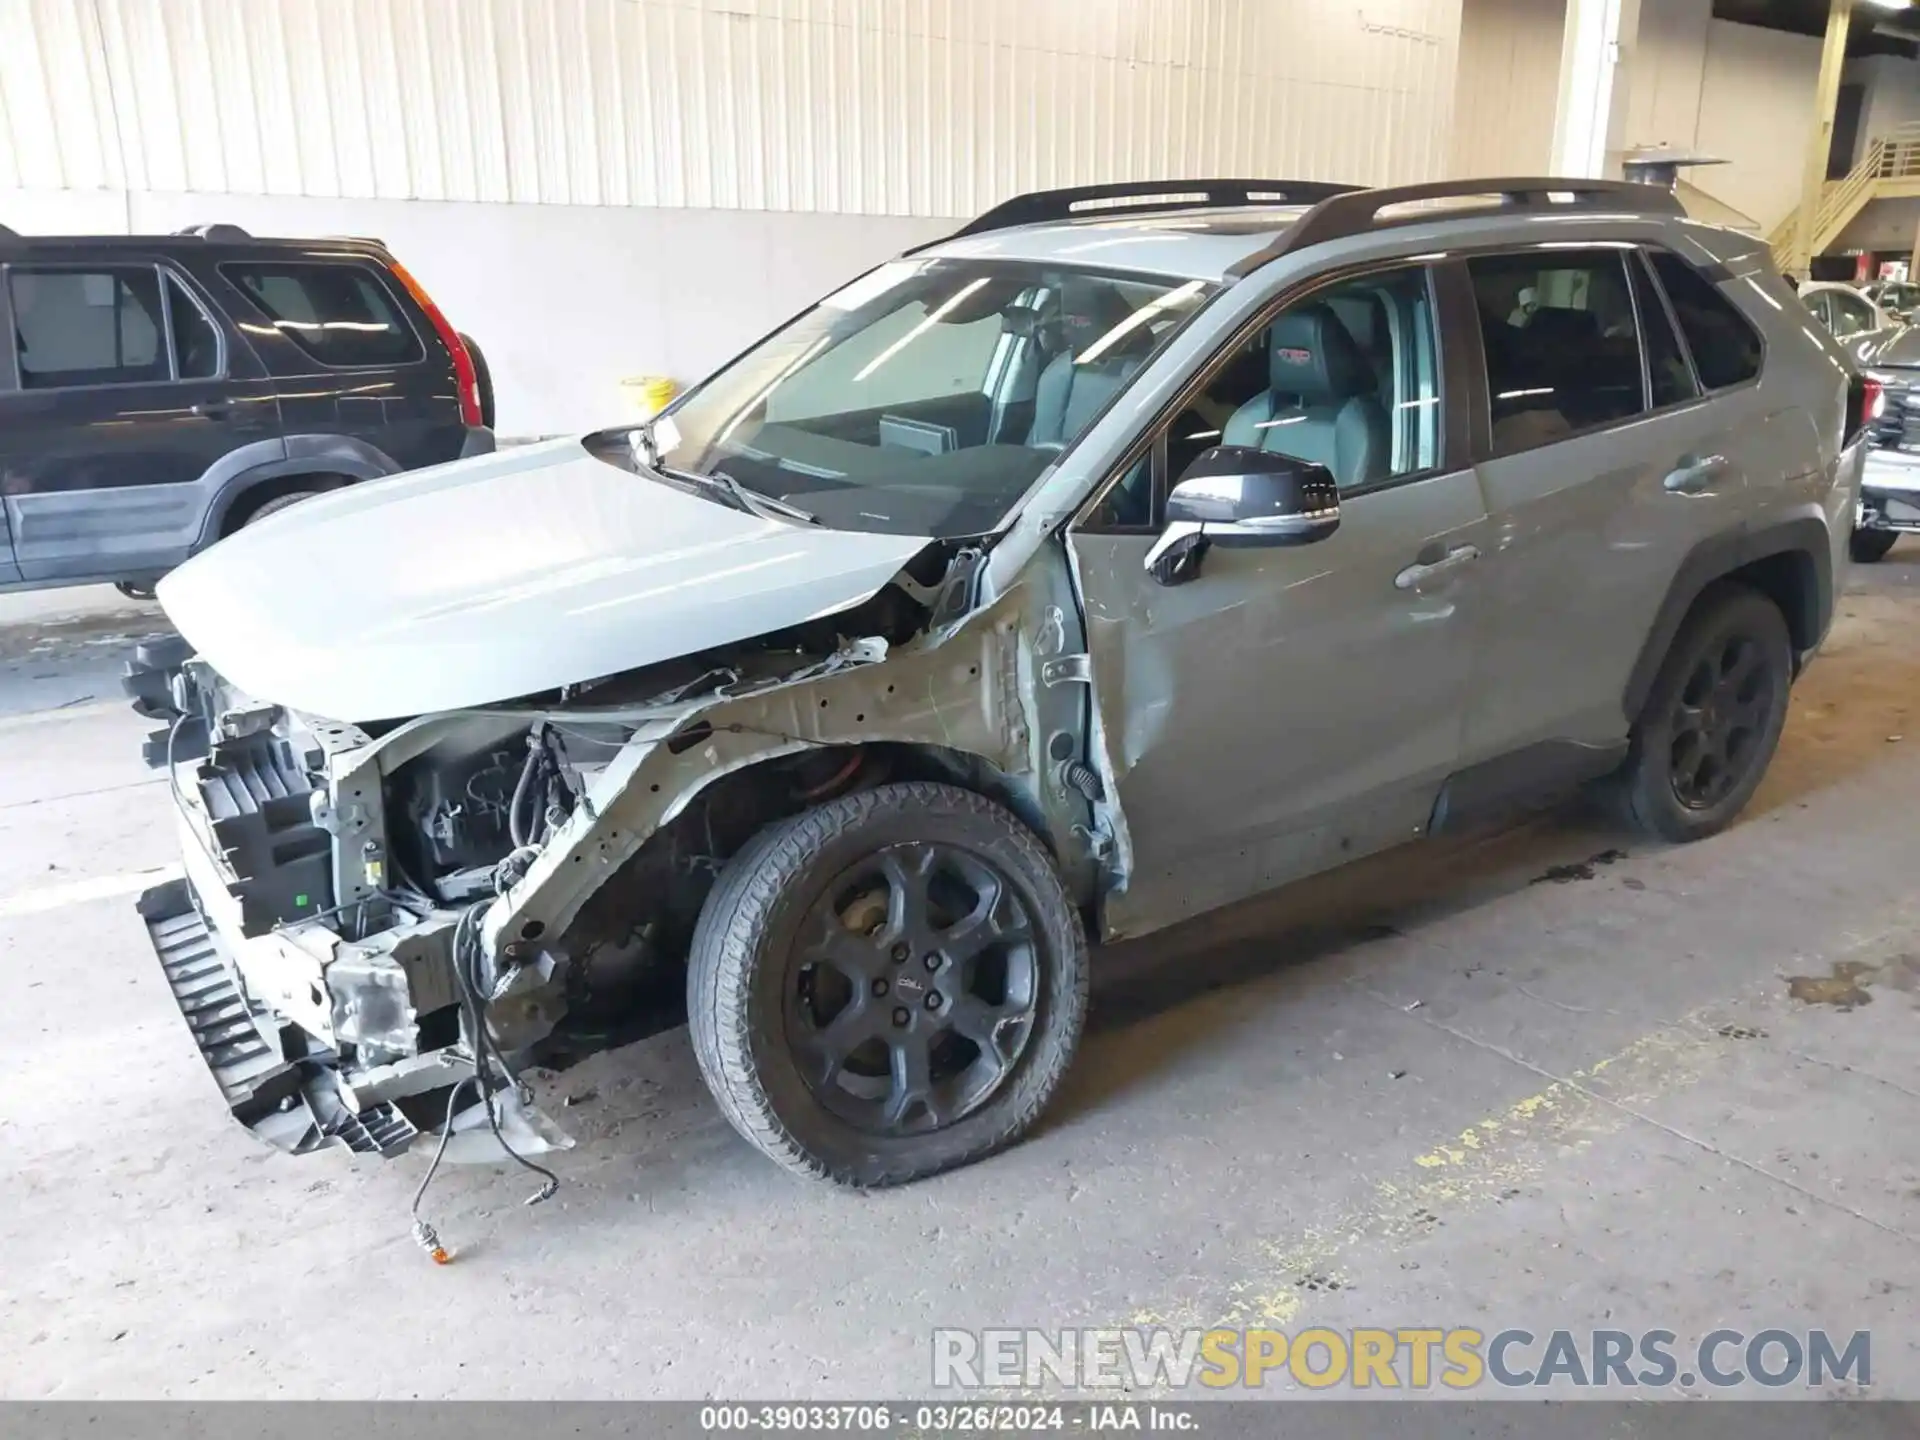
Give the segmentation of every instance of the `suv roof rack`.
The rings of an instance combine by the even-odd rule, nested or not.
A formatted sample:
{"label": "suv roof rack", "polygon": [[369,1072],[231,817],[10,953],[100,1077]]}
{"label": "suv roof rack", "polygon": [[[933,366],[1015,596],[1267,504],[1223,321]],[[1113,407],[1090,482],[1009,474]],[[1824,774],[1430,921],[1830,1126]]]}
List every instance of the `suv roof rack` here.
{"label": "suv roof rack", "polygon": [[1279,204],[1312,205],[1359,189],[1355,186],[1325,182],[1267,179],[1190,179],[1184,178],[1112,183],[1039,191],[1018,195],[987,210],[947,238],[951,239],[1022,225],[1062,220]]}
{"label": "suv roof rack", "polygon": [[226,242],[247,241],[253,238],[243,227],[229,223],[213,223],[185,227],[173,233],[180,236],[196,237],[213,242]]}
{"label": "suv roof rack", "polygon": [[[1623,209],[1645,214],[1686,215],[1678,196],[1658,187],[1621,181],[1560,177],[1500,177],[1438,182],[1352,191],[1325,198],[1270,245],[1236,262],[1225,272],[1229,280],[1239,279],[1286,253],[1325,241],[1487,209],[1556,213],[1571,210]],[[1492,205],[1454,210],[1423,211],[1381,220],[1379,212],[1389,207],[1429,200],[1493,196]]]}

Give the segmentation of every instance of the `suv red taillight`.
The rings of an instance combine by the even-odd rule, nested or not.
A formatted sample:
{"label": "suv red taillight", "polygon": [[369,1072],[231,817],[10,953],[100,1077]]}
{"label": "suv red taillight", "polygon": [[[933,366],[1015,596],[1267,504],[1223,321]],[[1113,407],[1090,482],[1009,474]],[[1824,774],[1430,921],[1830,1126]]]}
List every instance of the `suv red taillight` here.
{"label": "suv red taillight", "polygon": [[428,318],[439,338],[450,354],[454,368],[462,423],[470,427],[478,427],[484,423],[478,375],[472,356],[464,342],[429,295],[405,267],[396,260],[391,262],[392,272]]}
{"label": "suv red taillight", "polygon": [[1852,378],[1849,388],[1849,404],[1842,444],[1849,444],[1885,413],[1887,399],[1883,385],[1879,381],[1857,375]]}

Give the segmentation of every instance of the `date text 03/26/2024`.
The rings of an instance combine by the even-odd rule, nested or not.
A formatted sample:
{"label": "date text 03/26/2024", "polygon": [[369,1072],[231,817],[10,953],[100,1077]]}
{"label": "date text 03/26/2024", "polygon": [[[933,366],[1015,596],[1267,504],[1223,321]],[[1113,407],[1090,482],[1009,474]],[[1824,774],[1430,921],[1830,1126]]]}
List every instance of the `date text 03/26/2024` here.
{"label": "date text 03/26/2024", "polygon": [[1199,1434],[1201,1420],[1195,1407],[1127,1402],[1083,1402],[1072,1404],[979,1403],[869,1404],[717,1404],[700,1407],[700,1430],[713,1434],[836,1433],[859,1435],[904,1435],[1082,1433],[1126,1433]]}

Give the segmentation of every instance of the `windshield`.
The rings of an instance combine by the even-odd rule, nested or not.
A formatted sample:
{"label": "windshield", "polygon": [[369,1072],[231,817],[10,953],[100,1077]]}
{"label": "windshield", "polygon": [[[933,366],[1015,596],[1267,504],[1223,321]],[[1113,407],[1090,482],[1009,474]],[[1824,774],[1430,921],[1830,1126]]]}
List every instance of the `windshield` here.
{"label": "windshield", "polygon": [[1083,431],[1172,332],[1213,290],[1203,282],[1113,275],[1049,264],[946,259],[892,261],[829,297],[689,393],[654,429],[661,466],[697,476],[722,471],[746,488],[800,507],[829,527],[948,537],[991,531],[1047,465]]}

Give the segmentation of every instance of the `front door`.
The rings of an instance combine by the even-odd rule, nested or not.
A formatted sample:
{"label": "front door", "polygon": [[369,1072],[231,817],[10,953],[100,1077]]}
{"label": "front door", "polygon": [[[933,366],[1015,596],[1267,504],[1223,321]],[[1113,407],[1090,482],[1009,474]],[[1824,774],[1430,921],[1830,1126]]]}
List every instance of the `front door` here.
{"label": "front door", "polygon": [[18,388],[0,392],[0,479],[17,567],[25,581],[135,578],[159,573],[184,559],[199,537],[214,487],[205,477],[223,455],[278,431],[275,401],[263,378],[240,373],[251,359],[230,345],[186,282],[158,265],[114,262],[97,264],[15,264],[4,269]]}
{"label": "front door", "polygon": [[[1082,516],[1069,536],[1083,599],[1100,738],[1118,783],[1131,880],[1107,902],[1110,935],[1154,928],[1423,833],[1441,783],[1456,764],[1474,649],[1478,554],[1490,543],[1477,482],[1464,461],[1466,437],[1443,422],[1442,365],[1430,276],[1423,267],[1397,267],[1346,280],[1291,302],[1245,343],[1233,345]],[[1212,548],[1189,579],[1162,585],[1143,566],[1159,530],[1165,490],[1202,449],[1243,443],[1328,465],[1341,489],[1340,526],[1331,536],[1296,548]]]}

